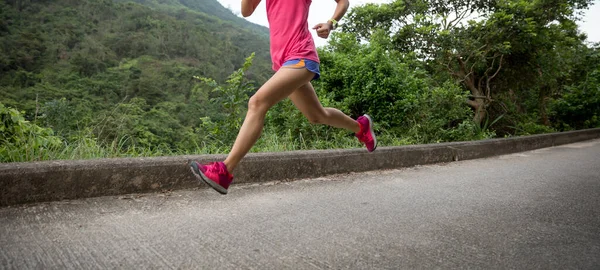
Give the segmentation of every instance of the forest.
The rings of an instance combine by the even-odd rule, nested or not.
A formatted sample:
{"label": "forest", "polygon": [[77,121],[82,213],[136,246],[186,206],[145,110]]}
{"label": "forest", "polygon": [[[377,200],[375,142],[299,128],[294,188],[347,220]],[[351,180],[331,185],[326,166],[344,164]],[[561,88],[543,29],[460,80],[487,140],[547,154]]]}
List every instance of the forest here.
{"label": "forest", "polygon": [[[214,0],[6,0],[0,2],[0,162],[228,153],[245,115],[248,99],[272,74],[269,52],[268,29],[240,18]],[[589,43],[577,24],[582,12],[592,4],[590,0],[395,0],[384,4],[366,4],[350,10],[324,47],[318,48],[322,74],[314,86],[324,106],[335,107],[354,117],[367,113],[373,117],[380,147],[489,139],[600,127],[600,44]],[[309,123],[289,101],[283,101],[268,112],[263,133],[253,152],[362,147],[348,131]]]}

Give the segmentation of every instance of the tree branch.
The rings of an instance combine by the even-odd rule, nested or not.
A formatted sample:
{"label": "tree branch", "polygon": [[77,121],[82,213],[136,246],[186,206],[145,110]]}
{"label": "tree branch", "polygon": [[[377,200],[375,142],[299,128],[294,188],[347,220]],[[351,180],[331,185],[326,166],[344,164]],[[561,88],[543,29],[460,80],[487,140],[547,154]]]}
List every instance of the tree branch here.
{"label": "tree branch", "polygon": [[[502,67],[502,62],[504,54],[502,54],[500,58],[499,65],[499,66],[495,73],[490,77],[488,76],[486,84],[486,95],[489,99],[490,98],[491,92],[490,84],[491,80],[495,78],[498,74]],[[492,64],[492,68],[494,63],[494,61]],[[495,58],[494,59],[495,61]]]}
{"label": "tree branch", "polygon": [[[476,50],[472,51],[468,58],[467,57],[466,62],[469,62],[470,58],[472,57],[475,52],[483,50],[486,46],[489,46],[486,44],[480,47]],[[485,53],[486,55],[489,50],[486,50]]]}
{"label": "tree branch", "polygon": [[472,100],[467,100],[467,104],[473,108],[476,109],[480,106],[479,105],[476,101]]}
{"label": "tree branch", "polygon": [[450,66],[450,65],[452,61],[452,59],[450,59],[446,65],[446,67],[450,73],[452,75],[458,78],[461,78],[461,81],[465,81],[463,80],[465,79],[460,77],[465,77],[460,74],[461,73],[456,73]]}
{"label": "tree branch", "polygon": [[504,55],[503,53],[500,58],[499,65],[498,69],[497,70],[492,77],[489,78],[489,80],[490,80],[497,76],[502,67],[502,63]]}
{"label": "tree branch", "polygon": [[457,58],[457,59],[459,63],[462,73],[462,74],[467,74],[467,75],[465,75],[465,79],[468,76],[466,66],[465,63],[459,55]]}
{"label": "tree branch", "polygon": [[468,96],[475,99],[487,99],[489,98],[485,96],[481,96],[472,95]]}
{"label": "tree branch", "polygon": [[[459,15],[458,9],[455,9],[456,16],[457,17],[449,22],[448,21],[447,27],[444,29],[447,30],[455,26],[466,16],[467,12],[469,12],[469,9],[467,8]],[[471,13],[469,15],[473,13],[471,11]],[[456,22],[456,24],[452,24]]]}
{"label": "tree branch", "polygon": [[469,76],[473,74],[474,72],[474,66],[476,65],[476,61],[471,67],[469,71],[469,72],[470,73],[465,76]]}

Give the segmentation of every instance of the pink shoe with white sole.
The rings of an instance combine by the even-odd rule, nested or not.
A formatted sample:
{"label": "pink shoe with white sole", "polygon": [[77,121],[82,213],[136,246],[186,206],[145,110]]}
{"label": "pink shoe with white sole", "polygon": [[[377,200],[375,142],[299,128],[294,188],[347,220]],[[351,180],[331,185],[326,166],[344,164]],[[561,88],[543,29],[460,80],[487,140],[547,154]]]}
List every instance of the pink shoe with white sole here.
{"label": "pink shoe with white sole", "polygon": [[360,132],[355,134],[359,141],[366,146],[368,152],[373,152],[377,146],[377,142],[376,137],[373,131],[373,123],[371,117],[366,114],[360,117],[356,120],[359,124],[360,128]]}
{"label": "pink shoe with white sole", "polygon": [[226,165],[222,162],[213,162],[205,165],[199,163],[195,161],[190,161],[189,165],[191,170],[198,180],[201,180],[207,184],[218,192],[222,194],[227,194],[229,185],[230,185],[233,179],[233,175],[228,172]]}

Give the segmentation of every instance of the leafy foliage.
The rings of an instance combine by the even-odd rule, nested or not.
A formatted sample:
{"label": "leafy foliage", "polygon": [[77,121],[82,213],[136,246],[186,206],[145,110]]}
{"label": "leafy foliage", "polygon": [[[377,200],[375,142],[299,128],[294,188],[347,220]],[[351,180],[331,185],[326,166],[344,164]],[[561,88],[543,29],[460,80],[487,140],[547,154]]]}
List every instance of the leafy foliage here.
{"label": "leafy foliage", "polygon": [[477,125],[471,121],[472,113],[464,104],[468,97],[466,92],[450,81],[436,87],[423,66],[412,53],[405,54],[397,51],[386,50],[392,42],[382,30],[372,36],[368,44],[360,44],[354,34],[336,34],[328,47],[321,54],[323,69],[328,71],[321,78],[322,95],[326,95],[339,103],[341,108],[347,108],[351,115],[358,116],[366,112],[378,120],[380,129],[395,134],[401,134],[408,141],[414,143],[425,143],[486,138],[493,135],[477,129]]}
{"label": "leafy foliage", "polygon": [[16,160],[39,160],[43,158],[46,153],[61,146],[61,141],[59,137],[54,136],[52,129],[41,127],[24,119],[20,112],[15,109],[6,107],[0,103],[0,162],[10,162]]}
{"label": "leafy foliage", "polygon": [[[226,153],[233,143],[246,112],[248,98],[271,74],[267,29],[241,19],[214,0],[141,0],[23,1],[11,0],[0,2],[0,161],[7,162],[32,160],[215,153]],[[384,4],[368,4],[352,9],[342,27],[345,32],[333,34],[328,46],[319,49],[322,75],[314,84],[323,106],[338,108],[354,117],[367,113],[374,117],[380,145],[396,145],[482,139],[496,137],[525,135],[563,130],[600,127],[600,60],[598,46],[587,43],[577,27],[579,11],[591,5],[591,0],[397,0]],[[309,123],[290,101],[286,99],[267,112],[264,132],[253,151],[279,151],[349,147],[360,147],[354,136],[347,131]]]}
{"label": "leafy foliage", "polygon": [[600,127],[600,47],[596,47],[588,52],[588,56],[585,61],[587,65],[595,68],[585,74],[583,78],[572,85],[565,87],[562,93],[551,101],[550,106],[551,117],[553,120],[553,126],[561,130],[579,129]]}
{"label": "leafy foliage", "polygon": [[[575,74],[592,70],[589,66],[581,66],[581,56],[586,49],[585,36],[580,34],[577,29],[578,9],[586,8],[593,2],[589,0],[544,0],[526,1],[522,0],[480,1],[471,0],[407,1],[398,0],[387,4],[363,6],[352,10],[344,29],[355,34],[361,40],[371,40],[378,31],[382,31],[393,40],[385,47],[389,52],[414,53],[421,62],[425,63],[430,74],[440,81],[452,79],[461,84],[471,93],[466,103],[473,109],[475,122],[480,126],[485,119],[508,115],[500,128],[510,133],[507,127],[515,124],[506,121],[519,121],[522,112],[535,112],[536,118],[526,117],[546,126],[550,126],[548,102],[551,96],[559,95]],[[509,106],[499,103],[499,100],[514,103]],[[516,111],[506,111],[506,107],[515,107]],[[487,112],[496,114],[486,118]]]}
{"label": "leafy foliage", "polygon": [[245,72],[251,67],[254,56],[254,53],[246,59],[243,67],[231,74],[225,85],[221,86],[213,79],[201,77],[193,77],[213,89],[211,91],[217,94],[217,97],[211,99],[211,102],[217,105],[217,109],[219,113],[215,118],[220,119],[216,122],[212,121],[210,117],[206,117],[202,118],[202,123],[201,127],[206,133],[205,135],[209,141],[223,145],[231,145],[234,141],[238,131],[240,128],[247,110],[246,105],[249,93],[253,91],[252,84],[246,81],[244,77]]}

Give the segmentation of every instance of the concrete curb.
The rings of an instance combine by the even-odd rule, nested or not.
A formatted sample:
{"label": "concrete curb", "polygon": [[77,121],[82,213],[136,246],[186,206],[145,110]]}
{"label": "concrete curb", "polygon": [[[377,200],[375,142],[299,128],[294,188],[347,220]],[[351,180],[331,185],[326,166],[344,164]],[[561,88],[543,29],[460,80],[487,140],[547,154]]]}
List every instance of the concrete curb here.
{"label": "concrete curb", "polygon": [[[191,188],[205,185],[198,182],[190,172],[186,162],[192,159],[205,162],[225,159],[225,155],[203,155],[149,158],[131,158],[13,163],[0,163],[0,206],[111,195],[152,192]],[[317,177],[332,174],[390,169],[489,157],[525,151],[600,138],[600,128],[568,132],[490,140],[395,147],[381,147],[371,154],[362,149],[298,151],[275,153],[250,153],[240,164],[235,172],[235,183],[264,182],[268,181]]]}

